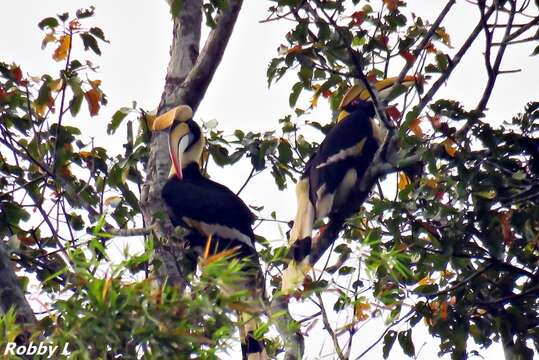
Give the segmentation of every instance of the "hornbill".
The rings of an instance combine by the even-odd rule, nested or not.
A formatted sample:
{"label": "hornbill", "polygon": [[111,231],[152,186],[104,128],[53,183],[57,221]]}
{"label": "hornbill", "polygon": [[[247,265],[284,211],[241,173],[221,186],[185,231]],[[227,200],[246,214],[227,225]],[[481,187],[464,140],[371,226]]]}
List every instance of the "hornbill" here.
{"label": "hornbill", "polygon": [[[252,228],[255,217],[244,202],[227,187],[203,176],[200,169],[200,163],[205,142],[201,129],[192,118],[193,112],[189,106],[181,105],[156,118],[153,123],[153,131],[168,129],[169,151],[172,163],[168,179],[163,188],[161,196],[166,205],[169,216],[174,226],[184,226],[192,231],[185,239],[191,247],[200,249],[205,248],[205,253],[232,253],[235,258],[247,260],[244,268],[245,278],[240,285],[249,289],[252,302],[260,302],[264,295],[264,283],[254,242],[255,237]],[[257,360],[268,359],[263,344],[252,335],[256,327],[255,316],[242,312],[240,316],[240,334],[242,338],[242,354],[244,360]]]}
{"label": "hornbill", "polygon": [[[340,111],[336,124],[330,131],[320,145],[318,151],[310,158],[296,187],[297,210],[293,226],[290,232],[289,241],[291,259],[282,276],[282,294],[288,294],[298,288],[311,266],[309,256],[313,243],[312,233],[314,224],[317,220],[322,220],[347,202],[353,188],[361,181],[385,138],[386,132],[375,117],[376,112],[367,88],[355,85],[348,90],[339,106]],[[398,78],[390,78],[379,81],[373,85],[382,101],[389,101],[402,94],[405,89],[415,84],[415,76],[406,76],[400,86],[393,88]]]}

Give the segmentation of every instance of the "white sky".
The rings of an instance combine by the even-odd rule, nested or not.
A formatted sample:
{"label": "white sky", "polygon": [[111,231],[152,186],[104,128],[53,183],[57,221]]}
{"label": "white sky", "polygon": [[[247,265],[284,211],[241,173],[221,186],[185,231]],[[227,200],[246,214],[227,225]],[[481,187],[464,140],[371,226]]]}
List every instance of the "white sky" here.
{"label": "white sky", "polygon": [[[96,145],[104,146],[114,153],[122,151],[120,142],[107,139],[106,126],[113,113],[120,107],[129,106],[134,99],[144,109],[154,109],[160,100],[169,54],[171,35],[171,22],[166,1],[88,0],[57,0],[53,1],[19,0],[3,4],[0,14],[0,57],[2,61],[19,63],[25,74],[37,75],[47,72],[57,76],[57,66],[51,58],[53,46],[44,51],[39,48],[44,34],[36,26],[42,18],[67,11],[73,14],[76,9],[95,5],[97,16],[86,23],[101,27],[112,44],[101,44],[103,55],[99,58],[91,57],[95,63],[100,65],[100,73],[92,76],[103,80],[102,88],[108,97],[109,105],[101,110],[99,117],[89,118],[84,103],[82,115],[75,120],[91,136],[95,136]],[[245,2],[223,60],[195,117],[196,120],[218,119],[220,128],[229,133],[236,128],[257,131],[269,130],[278,125],[277,119],[289,114],[288,97],[295,76],[290,76],[268,90],[266,78],[267,65],[281,43],[285,43],[284,36],[291,22],[258,23],[267,16],[266,10],[272,3],[258,0]],[[496,123],[509,118],[523,109],[525,102],[539,98],[535,85],[538,77],[537,57],[530,57],[531,45],[514,45],[509,47],[501,70],[523,69],[520,73],[500,76],[489,104],[488,120]],[[483,44],[479,43],[462,62],[440,94],[457,99],[469,106],[474,106],[480,98],[485,77],[482,54]],[[278,192],[266,175],[255,178],[242,193],[242,199],[253,205],[265,205],[268,213],[278,209],[278,218],[290,220],[296,210],[293,191]],[[464,1],[459,1],[444,23],[455,47],[459,47],[476,21],[477,11]],[[249,165],[210,170],[214,179],[237,191],[250,171]],[[359,331],[354,342],[354,353],[359,354],[371,344],[384,329],[380,321],[373,321]],[[440,0],[408,0],[408,6],[417,14],[432,21],[445,2]],[[416,330],[414,337],[417,352],[424,340],[429,342],[421,352],[419,359],[431,359],[436,357],[438,340],[429,338],[426,332]],[[313,331],[306,341],[308,358],[316,359],[322,344],[319,331]],[[320,101],[319,109],[311,116],[304,118],[325,123],[331,118],[325,101]],[[490,359],[503,359],[500,347],[492,346],[483,356]],[[280,236],[272,225],[258,228],[259,233],[270,238]],[[381,344],[365,359],[381,359]],[[396,343],[390,359],[399,359],[403,357]],[[306,109],[309,100],[303,97],[297,105]],[[82,59],[87,58],[79,49],[75,49]]]}

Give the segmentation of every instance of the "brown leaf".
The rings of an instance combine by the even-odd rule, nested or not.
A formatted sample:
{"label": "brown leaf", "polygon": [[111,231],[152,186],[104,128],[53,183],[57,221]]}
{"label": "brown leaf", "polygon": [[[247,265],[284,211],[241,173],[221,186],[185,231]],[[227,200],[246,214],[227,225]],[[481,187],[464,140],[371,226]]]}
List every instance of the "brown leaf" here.
{"label": "brown leaf", "polygon": [[429,41],[424,47],[427,53],[432,53],[436,54],[437,52],[437,50],[433,43]]}
{"label": "brown leaf", "polygon": [[86,92],[85,95],[86,100],[88,104],[89,110],[91,116],[94,116],[98,114],[100,107],[101,93],[98,89],[93,88],[92,89]]}
{"label": "brown leaf", "polygon": [[13,76],[17,84],[21,84],[23,78],[23,74],[21,68],[18,66],[11,69],[11,71]]}
{"label": "brown leaf", "polygon": [[397,10],[399,1],[397,0],[383,0],[383,2],[387,7],[390,12]]}
{"label": "brown leaf", "polygon": [[358,26],[362,24],[364,22],[365,18],[365,12],[363,11],[355,11],[351,16],[351,17],[353,20],[354,25]]}
{"label": "brown leaf", "polygon": [[387,113],[393,121],[396,121],[400,119],[401,115],[401,113],[396,106],[390,106],[388,107],[387,108]]}
{"label": "brown leaf", "polygon": [[71,42],[71,36],[69,35],[63,35],[59,40],[59,45],[57,49],[55,51],[53,55],[53,59],[57,61],[61,61],[67,58]]}
{"label": "brown leaf", "polygon": [[416,137],[421,138],[424,136],[423,132],[420,126],[421,119],[420,118],[416,118],[410,123],[409,127]]}
{"label": "brown leaf", "polygon": [[501,214],[499,216],[504,242],[505,245],[510,246],[514,243],[515,239],[515,237],[511,229],[511,221],[512,213],[513,212],[509,211]]}
{"label": "brown leaf", "polygon": [[413,63],[416,59],[414,55],[408,50],[403,50],[405,51],[401,51],[400,54],[408,63]]}
{"label": "brown leaf", "polygon": [[440,37],[440,38],[444,44],[451,48],[452,48],[449,34],[445,31],[445,28],[441,27],[434,32]]}

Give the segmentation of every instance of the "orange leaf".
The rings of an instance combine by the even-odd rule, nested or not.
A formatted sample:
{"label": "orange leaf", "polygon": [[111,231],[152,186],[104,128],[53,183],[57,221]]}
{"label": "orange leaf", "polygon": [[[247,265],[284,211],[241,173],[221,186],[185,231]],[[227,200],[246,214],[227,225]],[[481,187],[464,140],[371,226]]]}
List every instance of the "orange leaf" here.
{"label": "orange leaf", "polygon": [[421,122],[420,118],[415,118],[410,124],[409,129],[413,132],[415,136],[420,138],[423,137],[423,132],[420,126],[420,122]]}
{"label": "orange leaf", "polygon": [[448,305],[445,301],[441,303],[440,310],[440,316],[441,320],[447,320],[448,316]]}
{"label": "orange leaf", "polygon": [[515,237],[511,229],[511,221],[512,213],[509,211],[499,215],[499,216],[502,232],[503,237],[505,245],[510,246],[514,243],[515,239]]}
{"label": "orange leaf", "polygon": [[295,45],[287,50],[287,54],[294,54],[298,53],[302,51],[302,49],[301,45]]}
{"label": "orange leaf", "polygon": [[99,111],[100,107],[101,94],[99,90],[92,88],[92,89],[86,92],[85,95],[86,100],[88,104],[90,115],[93,116],[97,115]]}
{"label": "orange leaf", "polygon": [[397,108],[396,106],[389,106],[391,107],[387,107],[387,113],[390,117],[392,120],[396,121],[401,118],[401,113]]}
{"label": "orange leaf", "polygon": [[398,173],[398,189],[401,191],[405,189],[411,182],[409,178],[405,173],[401,171],[401,172]]}
{"label": "orange leaf", "polygon": [[416,59],[414,55],[408,50],[403,50],[405,51],[401,51],[400,54],[408,63],[413,63]]}
{"label": "orange leaf", "polygon": [[57,61],[61,61],[67,58],[67,57],[71,43],[71,36],[69,35],[65,35],[60,38],[58,47],[55,51],[53,55],[53,59]]}
{"label": "orange leaf", "polygon": [[229,249],[223,251],[209,256],[202,259],[201,261],[203,265],[208,265],[218,260],[223,258],[232,256],[238,253],[238,252],[240,248],[241,247],[237,246],[236,247]]}
{"label": "orange leaf", "polygon": [[425,178],[421,180],[422,184],[429,187],[433,189],[436,189],[438,185],[438,182],[433,178]]}
{"label": "orange leaf", "polygon": [[354,309],[354,314],[358,321],[362,321],[366,320],[370,317],[369,316],[366,312],[370,309],[370,304],[366,303],[360,301],[355,304]]}
{"label": "orange leaf", "polygon": [[383,2],[387,7],[390,12],[397,10],[398,6],[398,0],[383,0]]}
{"label": "orange leaf", "polygon": [[431,277],[427,275],[418,282],[418,285],[429,285],[434,283],[434,281]]}
{"label": "orange leaf", "polygon": [[97,88],[101,85],[102,81],[100,80],[88,80],[90,84],[93,89],[99,89]]}
{"label": "orange leaf", "polygon": [[449,34],[445,31],[445,28],[441,27],[434,32],[441,38],[441,39],[444,44],[451,48],[452,48]]}
{"label": "orange leaf", "polygon": [[365,19],[365,12],[363,11],[355,11],[351,16],[353,20],[354,25],[360,26],[364,21]]}
{"label": "orange leaf", "polygon": [[452,140],[448,138],[442,142],[442,144],[444,147],[444,148],[448,155],[449,155],[452,157],[454,157],[457,151],[457,147],[455,142]]}
{"label": "orange leaf", "polygon": [[437,53],[437,50],[432,42],[429,41],[424,47],[427,53]]}
{"label": "orange leaf", "polygon": [[372,70],[366,74],[367,79],[370,83],[374,83],[378,80],[377,79],[376,71]]}

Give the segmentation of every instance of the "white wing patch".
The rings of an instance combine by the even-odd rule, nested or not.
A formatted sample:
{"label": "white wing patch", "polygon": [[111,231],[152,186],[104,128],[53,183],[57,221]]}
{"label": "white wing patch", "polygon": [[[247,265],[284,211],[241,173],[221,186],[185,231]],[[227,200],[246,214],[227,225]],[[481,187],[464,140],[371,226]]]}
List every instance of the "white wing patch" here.
{"label": "white wing patch", "polygon": [[191,227],[196,229],[207,236],[212,235],[216,235],[220,237],[232,240],[236,240],[241,242],[252,248],[254,248],[251,238],[238,230],[224,225],[218,224],[210,224],[185,217],[183,217],[183,221]]}
{"label": "white wing patch", "polygon": [[326,161],[320,164],[316,168],[318,169],[348,158],[361,154],[367,138],[363,138],[359,143],[347,148],[341,150],[337,153],[328,157]]}

